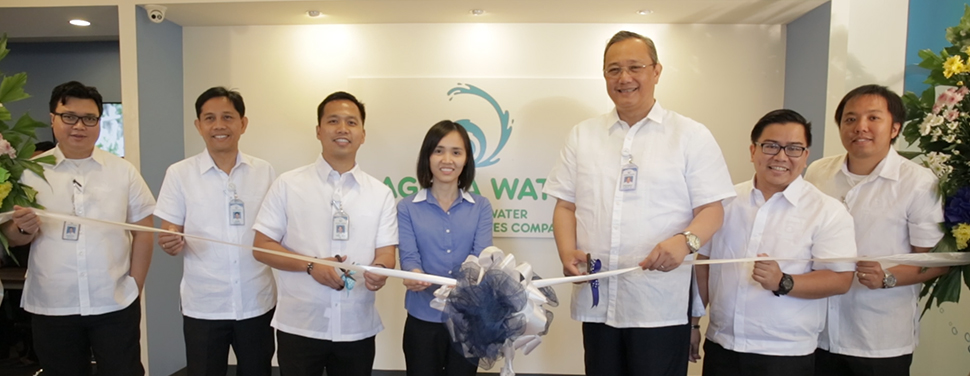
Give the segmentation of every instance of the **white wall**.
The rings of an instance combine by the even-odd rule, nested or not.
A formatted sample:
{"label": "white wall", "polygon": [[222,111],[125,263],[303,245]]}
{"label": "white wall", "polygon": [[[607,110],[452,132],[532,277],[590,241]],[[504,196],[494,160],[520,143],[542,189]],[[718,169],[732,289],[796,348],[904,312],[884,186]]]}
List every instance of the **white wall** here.
{"label": "white wall", "polygon": [[[353,90],[360,78],[454,78],[456,83],[476,79],[508,79],[500,91],[516,91],[516,85],[534,84],[539,79],[601,79],[602,50],[610,35],[624,28],[655,38],[664,69],[656,95],[663,105],[707,124],[721,144],[736,183],[752,177],[747,147],[750,128],[761,115],[782,105],[785,57],[783,26],[731,25],[486,24],[383,24],[367,25],[184,27],[185,153],[192,156],[204,147],[193,126],[195,97],[209,86],[224,85],[240,90],[246,101],[250,125],[240,147],[246,152],[270,161],[281,172],[312,162],[321,149],[313,133],[316,106],[328,94],[337,90]],[[524,373],[578,374],[584,370],[580,325],[569,318],[569,285],[555,288],[563,305],[553,310],[557,318],[541,346],[529,356],[517,356],[515,370]],[[409,125],[408,119],[429,116],[414,111],[380,115],[381,108],[368,108],[368,140],[358,154],[359,164],[376,169],[394,159],[414,160],[419,144],[407,145],[405,155],[392,154],[394,140],[378,137],[378,132],[402,132],[403,138],[420,140],[432,123]],[[525,116],[514,123],[521,128],[533,127],[529,137],[546,136],[531,143],[549,169],[571,126],[587,117],[612,109],[603,84],[599,84],[597,99],[574,108],[549,108],[550,116],[560,111],[561,124],[526,124]],[[400,340],[405,316],[402,286],[394,281],[378,294],[378,306],[387,329],[379,335],[376,369],[404,369]],[[561,276],[561,269],[552,239],[496,239],[496,245],[533,264],[542,276]],[[555,97],[535,97],[530,103],[539,106]],[[402,120],[393,124],[375,123],[391,115]],[[514,175],[516,164],[495,165]],[[434,118],[448,118],[445,110]]]}

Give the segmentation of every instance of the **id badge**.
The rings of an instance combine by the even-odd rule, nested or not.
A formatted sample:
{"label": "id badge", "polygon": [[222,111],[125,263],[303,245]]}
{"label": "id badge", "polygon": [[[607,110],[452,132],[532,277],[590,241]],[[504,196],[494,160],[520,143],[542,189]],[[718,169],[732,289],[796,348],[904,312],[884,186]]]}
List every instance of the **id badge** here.
{"label": "id badge", "polygon": [[64,222],[62,233],[62,239],[70,241],[77,241],[79,238],[80,229],[81,225],[76,223]]}
{"label": "id badge", "polygon": [[238,199],[232,199],[229,204],[229,208],[230,224],[233,226],[240,226],[245,225],[245,213],[244,202]]}
{"label": "id badge", "polygon": [[333,229],[332,227],[333,240],[349,240],[349,217],[344,211],[340,211],[335,213],[333,217]]}
{"label": "id badge", "polygon": [[636,165],[632,164],[627,164],[622,167],[621,173],[620,190],[623,191],[632,191],[636,189],[637,180],[637,176],[638,170]]}

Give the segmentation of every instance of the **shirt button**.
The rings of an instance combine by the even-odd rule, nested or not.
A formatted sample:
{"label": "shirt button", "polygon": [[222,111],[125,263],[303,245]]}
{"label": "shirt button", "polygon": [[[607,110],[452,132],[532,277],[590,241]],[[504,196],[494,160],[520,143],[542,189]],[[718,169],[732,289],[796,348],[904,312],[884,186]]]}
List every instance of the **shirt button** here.
{"label": "shirt button", "polygon": [[451,275],[452,273],[452,271],[449,271],[448,274]]}
{"label": "shirt button", "polygon": [[446,229],[446,233],[450,233],[450,229]]}
{"label": "shirt button", "polygon": [[445,252],[450,253],[451,253],[451,250],[450,249]]}

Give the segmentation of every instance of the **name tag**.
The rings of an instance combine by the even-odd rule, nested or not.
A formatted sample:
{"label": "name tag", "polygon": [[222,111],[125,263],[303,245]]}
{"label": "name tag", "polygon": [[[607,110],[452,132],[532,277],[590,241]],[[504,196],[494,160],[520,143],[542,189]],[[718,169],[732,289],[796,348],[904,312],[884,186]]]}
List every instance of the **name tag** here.
{"label": "name tag", "polygon": [[636,189],[638,171],[637,166],[631,163],[623,166],[621,171],[620,190],[623,191],[632,191]]}
{"label": "name tag", "polygon": [[64,222],[62,233],[62,239],[69,241],[77,241],[79,238],[80,229],[81,225],[76,223]]}
{"label": "name tag", "polygon": [[233,226],[240,226],[245,225],[245,213],[244,202],[238,199],[233,199],[230,201],[229,208],[230,224]]}

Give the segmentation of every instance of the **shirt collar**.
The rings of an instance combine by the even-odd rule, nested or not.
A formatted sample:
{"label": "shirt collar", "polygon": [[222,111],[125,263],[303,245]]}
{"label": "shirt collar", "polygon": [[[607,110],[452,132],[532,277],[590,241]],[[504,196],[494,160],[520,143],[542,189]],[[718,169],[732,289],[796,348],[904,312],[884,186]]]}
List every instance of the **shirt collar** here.
{"label": "shirt collar", "polygon": [[[56,158],[55,167],[59,166],[62,163],[67,160],[62,151],[59,144],[53,148],[52,156],[53,154]],[[98,152],[102,151],[96,147],[95,147],[90,158],[94,161],[100,165],[104,166],[104,156]]]}
{"label": "shirt collar", "polygon": [[[892,146],[886,156],[874,169],[870,175],[874,175],[880,177],[895,181],[899,181],[900,170],[902,162],[902,158]],[[842,173],[848,176],[850,172],[848,171],[847,162],[848,161],[847,154],[844,154],[840,163]]]}
{"label": "shirt collar", "polygon": [[[803,197],[805,192],[808,187],[807,183],[800,175],[782,191],[775,194],[780,195],[792,205],[792,206],[797,207],[801,197]],[[763,196],[763,192],[755,186],[756,179],[752,177],[751,192],[751,199],[754,200],[756,196],[752,192],[758,191]]]}
{"label": "shirt collar", "polygon": [[[658,100],[656,100],[651,110],[644,119],[642,119],[634,124],[628,124],[631,128],[641,123],[644,123],[651,120],[655,123],[662,126],[663,124],[663,119],[665,116],[667,111],[663,108]],[[607,121],[607,127],[611,129],[615,127],[621,127],[622,123],[618,116],[617,109],[614,107],[612,111],[609,113]]]}
{"label": "shirt collar", "polygon": [[[416,203],[426,201],[428,200],[428,196],[429,189],[422,189],[414,195],[412,202]],[[469,192],[465,191],[461,191],[461,195],[462,200],[467,201],[474,204],[475,202],[473,196]]]}
{"label": "shirt collar", "polygon": [[[315,167],[321,179],[325,182],[329,182],[329,177],[332,172],[336,172],[322,156],[323,155],[319,153],[315,162]],[[362,176],[358,176],[363,172],[359,169],[359,164],[355,163],[354,167],[345,174],[349,174],[349,179],[356,183],[363,181]]]}
{"label": "shirt collar", "polygon": [[[210,153],[205,148],[200,156],[200,160],[198,165],[200,174],[204,174],[211,169],[218,169]],[[231,171],[243,164],[250,165],[252,164],[251,157],[245,155],[238,151],[237,152],[236,161]]]}

